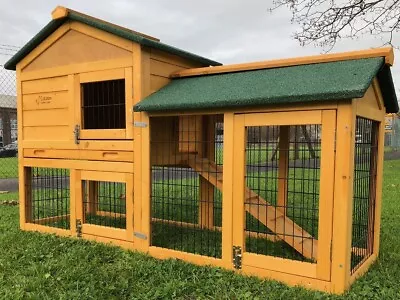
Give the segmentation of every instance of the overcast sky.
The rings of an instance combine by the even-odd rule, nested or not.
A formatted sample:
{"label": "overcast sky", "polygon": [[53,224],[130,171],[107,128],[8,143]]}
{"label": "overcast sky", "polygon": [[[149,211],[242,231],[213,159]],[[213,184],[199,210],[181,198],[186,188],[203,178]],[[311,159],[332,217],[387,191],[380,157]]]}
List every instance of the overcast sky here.
{"label": "overcast sky", "polygon": [[[297,26],[290,23],[291,13],[287,8],[282,8],[271,14],[268,10],[272,4],[272,0],[207,0],[198,1],[178,0],[152,0],[140,1],[126,0],[68,1],[38,0],[34,1],[10,0],[0,0],[2,9],[0,13],[0,64],[4,63],[10,57],[3,54],[12,52],[7,45],[22,46],[51,20],[51,11],[59,4],[102,19],[157,37],[163,42],[218,61],[224,64],[283,58],[306,55],[319,54],[323,50],[314,46],[302,47],[292,37]],[[381,45],[382,41],[369,36],[365,36],[357,40],[342,40],[331,52],[335,52],[365,49]],[[395,65],[392,70],[398,96],[400,88],[400,51],[395,51]],[[400,37],[398,41],[400,46]]]}

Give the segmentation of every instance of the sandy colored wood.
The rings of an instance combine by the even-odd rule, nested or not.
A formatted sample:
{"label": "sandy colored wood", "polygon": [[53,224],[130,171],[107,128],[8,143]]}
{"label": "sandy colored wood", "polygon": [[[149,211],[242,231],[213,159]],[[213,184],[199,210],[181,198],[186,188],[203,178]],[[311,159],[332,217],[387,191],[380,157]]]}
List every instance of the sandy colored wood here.
{"label": "sandy colored wood", "polygon": [[36,71],[38,70],[60,66],[75,64],[80,64],[89,62],[121,58],[130,56],[131,52],[106,42],[79,32],[75,30],[70,30],[57,40],[33,60],[24,70],[24,72]]}
{"label": "sandy colored wood", "polygon": [[222,66],[208,67],[189,69],[171,74],[171,78],[206,75],[245,71],[254,70],[301,65],[328,62],[377,57],[385,57],[385,64],[393,65],[394,58],[393,47],[384,48],[338,53],[336,53],[301,57],[257,62],[240,64],[235,64]]}

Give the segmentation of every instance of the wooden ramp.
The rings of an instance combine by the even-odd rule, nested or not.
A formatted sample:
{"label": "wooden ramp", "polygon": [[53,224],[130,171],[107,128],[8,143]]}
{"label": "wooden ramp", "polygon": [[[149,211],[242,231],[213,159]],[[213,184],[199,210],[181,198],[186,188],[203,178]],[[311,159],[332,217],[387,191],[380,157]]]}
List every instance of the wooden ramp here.
{"label": "wooden ramp", "polygon": [[[274,206],[246,186],[245,191],[245,207],[246,211],[277,235],[278,238],[284,241],[305,257],[313,260],[317,260],[318,241],[311,236],[308,232],[303,229],[284,214],[283,210]],[[201,158],[195,155],[190,155],[188,161],[189,166],[222,192],[223,183],[222,174],[222,167],[217,165],[213,162],[206,158]]]}

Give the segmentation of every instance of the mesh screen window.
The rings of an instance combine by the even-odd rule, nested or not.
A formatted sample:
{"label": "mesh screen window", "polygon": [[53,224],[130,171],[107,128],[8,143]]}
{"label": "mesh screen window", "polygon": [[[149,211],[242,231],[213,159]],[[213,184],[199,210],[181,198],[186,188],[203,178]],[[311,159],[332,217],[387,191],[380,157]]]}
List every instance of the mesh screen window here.
{"label": "mesh screen window", "polygon": [[321,152],[320,125],[306,125],[302,126],[257,126],[247,127],[246,160],[245,218],[246,251],[252,253],[312,262],[316,260],[317,254],[320,171],[319,166]]}
{"label": "mesh screen window", "polygon": [[30,179],[26,183],[26,198],[27,222],[52,227],[64,229],[70,229],[70,211],[69,213],[70,200],[69,170],[65,169],[45,168],[31,167],[33,168],[26,168],[25,171]]}
{"label": "mesh screen window", "polygon": [[151,245],[154,246],[213,257],[221,259],[222,251],[222,194],[220,190],[222,186],[222,166],[223,140],[222,135],[223,121],[222,116],[192,116],[180,118],[176,117],[151,118],[151,153],[152,175],[151,210]]}
{"label": "mesh screen window", "polygon": [[84,223],[109,227],[124,229],[126,229],[126,187],[125,183],[113,182],[91,181],[83,181],[83,199]]}
{"label": "mesh screen window", "polygon": [[353,203],[352,241],[351,270],[352,275],[358,269],[365,260],[373,254],[373,249],[375,214],[376,182],[377,163],[378,139],[378,122],[359,117],[357,117],[356,122],[354,165]]}
{"label": "mesh screen window", "polygon": [[85,83],[81,84],[82,98],[82,115],[83,121],[82,123],[83,129],[123,129],[126,127],[125,116],[125,79],[114,80]]}

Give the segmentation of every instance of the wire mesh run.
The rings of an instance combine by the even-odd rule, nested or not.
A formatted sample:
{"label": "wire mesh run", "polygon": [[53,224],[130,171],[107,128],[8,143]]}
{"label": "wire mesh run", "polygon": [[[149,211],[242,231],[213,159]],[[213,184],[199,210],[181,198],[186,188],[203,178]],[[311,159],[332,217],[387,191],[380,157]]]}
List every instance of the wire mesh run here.
{"label": "wire mesh run", "polygon": [[245,231],[247,252],[304,261],[316,261],[317,253],[319,198],[320,172],[319,167],[321,150],[320,125],[302,126],[269,126],[247,127],[246,160],[245,218],[246,222]]}
{"label": "wire mesh run", "polygon": [[354,165],[353,210],[352,235],[351,270],[352,275],[361,265],[365,260],[373,254],[375,211],[377,162],[378,140],[378,122],[363,118],[357,116],[356,123],[355,152]]}
{"label": "wire mesh run", "polygon": [[83,223],[103,226],[124,229],[126,229],[126,187],[125,183],[115,182],[89,181],[83,181],[83,201],[84,219]]}
{"label": "wire mesh run", "polygon": [[223,140],[222,136],[223,116],[189,116],[154,118],[150,119],[151,141],[152,185],[151,202],[151,245],[176,250],[218,258],[221,258],[222,220],[222,165]]}
{"label": "wire mesh run", "polygon": [[26,216],[27,222],[46,226],[64,229],[70,229],[70,213],[69,209],[70,205],[70,195],[69,174],[69,170],[65,169],[45,168],[40,168],[34,167],[32,168],[25,168],[26,184]]}
{"label": "wire mesh run", "polygon": [[83,129],[122,129],[126,128],[125,117],[125,79],[119,79],[117,80],[113,80],[96,82],[84,83],[82,85],[82,107]]}

